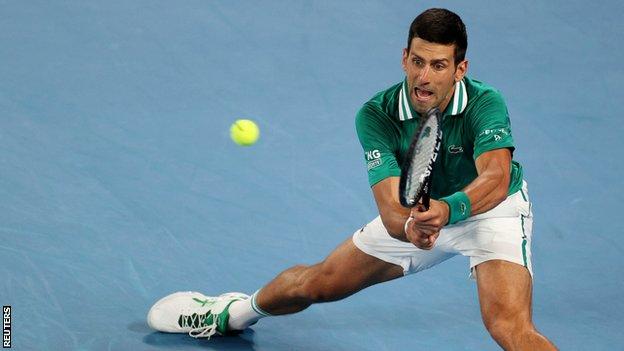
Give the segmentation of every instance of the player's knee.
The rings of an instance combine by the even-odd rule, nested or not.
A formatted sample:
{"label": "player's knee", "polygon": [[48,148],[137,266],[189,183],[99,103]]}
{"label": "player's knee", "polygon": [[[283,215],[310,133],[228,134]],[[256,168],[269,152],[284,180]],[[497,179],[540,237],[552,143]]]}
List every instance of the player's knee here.
{"label": "player's knee", "polygon": [[501,345],[506,345],[510,344],[510,336],[509,332],[511,332],[513,328],[511,323],[506,322],[508,321],[494,319],[489,321],[484,321],[485,326],[492,338],[497,341]]}
{"label": "player's knee", "polygon": [[334,301],[341,299],[343,296],[342,290],[340,282],[336,281],[336,275],[334,270],[329,267],[320,264],[308,268],[309,271],[302,286],[304,293],[311,303],[316,303]]}
{"label": "player's knee", "polygon": [[525,334],[530,333],[534,330],[533,326],[529,320],[520,316],[506,317],[496,316],[498,317],[484,318],[484,324],[490,335],[501,345],[512,345],[516,344],[516,341],[521,340]]}

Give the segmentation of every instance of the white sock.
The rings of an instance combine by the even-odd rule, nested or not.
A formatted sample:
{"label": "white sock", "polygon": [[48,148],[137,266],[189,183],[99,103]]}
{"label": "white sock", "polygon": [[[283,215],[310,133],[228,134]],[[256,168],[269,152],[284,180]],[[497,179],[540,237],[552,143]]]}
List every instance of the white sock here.
{"label": "white sock", "polygon": [[229,307],[229,314],[228,329],[233,330],[243,330],[257,322],[260,318],[271,316],[270,314],[260,309],[256,303],[256,296],[260,290],[258,290],[248,299],[233,302]]}

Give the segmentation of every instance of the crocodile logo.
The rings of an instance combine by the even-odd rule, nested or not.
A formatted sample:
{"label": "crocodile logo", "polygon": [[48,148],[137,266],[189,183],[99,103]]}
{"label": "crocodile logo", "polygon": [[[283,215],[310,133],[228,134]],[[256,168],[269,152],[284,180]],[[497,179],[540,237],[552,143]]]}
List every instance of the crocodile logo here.
{"label": "crocodile logo", "polygon": [[456,154],[463,153],[464,151],[462,146],[454,145],[450,145],[448,148],[448,152],[451,154]]}

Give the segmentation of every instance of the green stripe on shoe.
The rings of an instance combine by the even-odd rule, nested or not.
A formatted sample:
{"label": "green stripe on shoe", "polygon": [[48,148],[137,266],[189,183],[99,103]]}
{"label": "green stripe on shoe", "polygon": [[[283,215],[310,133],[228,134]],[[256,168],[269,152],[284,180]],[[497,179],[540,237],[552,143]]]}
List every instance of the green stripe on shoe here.
{"label": "green stripe on shoe", "polygon": [[212,301],[208,299],[203,300],[193,297],[192,299],[203,307],[210,303],[210,304],[214,304],[214,301]]}
{"label": "green stripe on shoe", "polygon": [[[214,324],[216,325],[216,329],[220,334],[225,335],[228,331],[228,324],[230,316],[229,315],[229,308],[231,304],[240,300],[232,300],[224,309],[220,314],[216,315],[211,313],[207,315],[203,321],[203,326],[208,326]],[[216,321],[213,319],[216,318]]]}

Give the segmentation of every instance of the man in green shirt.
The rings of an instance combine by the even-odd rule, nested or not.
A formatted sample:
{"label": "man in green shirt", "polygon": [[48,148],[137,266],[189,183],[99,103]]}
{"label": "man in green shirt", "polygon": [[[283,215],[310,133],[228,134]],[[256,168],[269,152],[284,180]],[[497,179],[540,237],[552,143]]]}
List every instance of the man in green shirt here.
{"label": "man in green shirt", "polygon": [[[363,148],[371,188],[379,210],[379,216],[359,230],[321,262],[310,266],[296,266],[286,270],[251,296],[240,293],[228,293],[214,298],[195,292],[179,292],[161,299],[148,312],[148,323],[154,329],[167,332],[186,332],[195,337],[205,337],[243,329],[265,317],[299,312],[314,303],[339,300],[369,286],[423,270],[459,254],[469,257],[472,276],[476,278],[482,315],[486,328],[501,347],[510,350],[555,350],[554,345],[535,330],[531,316],[532,274],[530,255],[532,214],[521,166],[511,158],[514,146],[507,109],[499,92],[480,82],[466,77],[468,63],[465,57],[467,38],[464,24],[455,13],[442,9],[430,9],[419,15],[410,26],[407,47],[403,52],[402,65],[406,75],[405,80],[377,94],[361,108],[356,117],[356,129]],[[419,122],[419,117],[434,106],[445,112],[442,120],[443,144],[434,169],[430,210],[422,212],[401,207],[397,197],[402,164],[413,132]]]}

